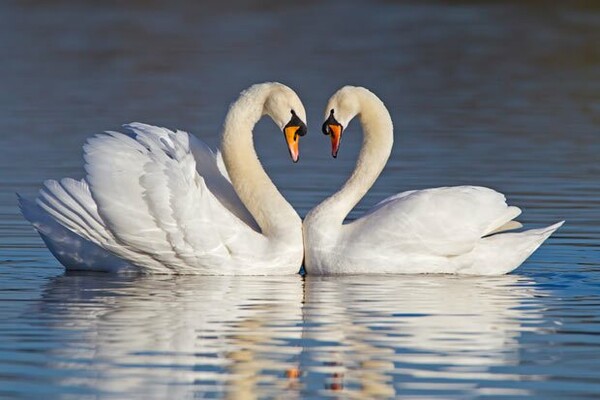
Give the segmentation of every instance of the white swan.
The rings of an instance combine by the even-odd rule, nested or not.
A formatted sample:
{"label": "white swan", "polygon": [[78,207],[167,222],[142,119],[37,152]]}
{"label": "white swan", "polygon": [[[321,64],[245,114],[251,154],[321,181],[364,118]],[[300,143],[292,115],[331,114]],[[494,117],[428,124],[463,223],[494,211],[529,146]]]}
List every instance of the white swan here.
{"label": "white swan", "polygon": [[404,192],[385,199],[357,220],[343,225],[344,219],[377,179],[390,155],[393,142],[393,127],[390,115],[383,103],[372,93],[365,88],[348,86],[341,89],[330,98],[322,131],[331,136],[333,157],[337,154],[343,130],[356,115],[360,117],[364,139],[355,170],[342,188],[308,213],[304,221],[305,267],[308,274],[397,273],[442,273],[492,275],[506,274],[516,268],[552,234],[564,221],[545,228],[516,233],[496,233],[520,227],[519,223],[513,220],[521,212],[517,207],[507,206],[503,195],[491,189],[472,186],[446,187]]}
{"label": "white swan", "polygon": [[35,227],[52,253],[67,269],[105,271],[140,271],[144,273],[227,275],[251,275],[296,274],[301,267],[303,252],[301,218],[276,188],[263,169],[253,147],[252,128],[264,114],[269,115],[282,130],[294,162],[298,160],[298,138],[306,133],[305,110],[298,96],[288,87],[278,83],[256,84],[242,93],[227,114],[222,137],[222,158],[198,139],[184,132],[135,123],[126,126],[129,134],[110,132],[90,138],[84,147],[86,178],[80,181],[68,179],[46,181],[35,203],[20,197],[21,212]]}

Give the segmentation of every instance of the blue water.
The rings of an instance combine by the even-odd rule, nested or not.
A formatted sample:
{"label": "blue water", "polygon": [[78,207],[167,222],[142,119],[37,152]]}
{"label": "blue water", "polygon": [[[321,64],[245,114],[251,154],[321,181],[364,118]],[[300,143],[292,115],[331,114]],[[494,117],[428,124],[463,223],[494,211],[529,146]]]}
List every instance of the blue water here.
{"label": "blue water", "polygon": [[[109,2],[32,1],[0,3],[0,47],[2,51],[0,109],[0,398],[322,398],[579,398],[600,396],[600,17],[600,8],[588,2],[523,5],[519,2],[300,2],[285,7],[277,2],[212,4],[132,1],[126,7]],[[338,160],[330,158],[328,141],[318,132],[326,99],[343,84],[364,85],[378,94],[390,108],[396,129],[395,149],[383,175],[350,217],[355,217],[383,198],[403,190],[473,183],[505,192],[510,203],[525,210],[519,220],[529,227],[540,227],[564,219],[568,222],[513,274],[495,278],[437,276],[351,277],[125,277],[97,274],[66,274],[18,212],[14,192],[33,196],[45,178],[83,177],[81,146],[89,135],[135,120],[188,130],[215,147],[227,106],[247,85],[266,80],[282,81],[298,91],[308,111],[309,135],[301,140],[301,162],[293,166],[274,124],[265,120],[256,127],[257,149],[268,172],[301,215],[339,187],[353,166],[361,139],[356,123],[347,130]]]}

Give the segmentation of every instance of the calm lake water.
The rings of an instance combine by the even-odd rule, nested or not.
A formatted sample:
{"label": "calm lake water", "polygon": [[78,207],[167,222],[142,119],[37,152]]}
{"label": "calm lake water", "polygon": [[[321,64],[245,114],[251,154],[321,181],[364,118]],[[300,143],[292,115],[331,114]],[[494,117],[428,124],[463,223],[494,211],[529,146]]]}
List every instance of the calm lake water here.
{"label": "calm lake water", "polygon": [[[396,3],[384,1],[301,2],[285,7],[274,1],[212,5],[134,1],[125,9],[114,2],[28,1],[5,1],[0,4],[0,81],[0,398],[293,398],[395,398],[599,398],[600,390],[600,9],[585,2],[553,5],[488,2]],[[337,161],[330,158],[328,140],[319,133],[324,103],[343,84],[363,85],[375,91],[388,105],[396,125],[396,146],[384,174],[351,216],[359,215],[379,200],[399,191],[446,185],[473,184],[494,187],[525,211],[520,219],[527,227],[540,227],[564,219],[568,222],[513,274],[495,278],[441,276],[257,277],[123,277],[99,274],[66,274],[17,210],[15,192],[33,196],[45,178],[83,177],[81,149],[86,137],[134,120],[188,130],[215,147],[228,104],[249,84],[268,80],[281,81],[296,89],[308,109],[309,135],[301,140],[301,163],[292,165],[278,130],[267,120],[256,128],[257,149],[269,173],[302,216],[341,184],[353,166],[361,139],[356,122],[347,132]]]}

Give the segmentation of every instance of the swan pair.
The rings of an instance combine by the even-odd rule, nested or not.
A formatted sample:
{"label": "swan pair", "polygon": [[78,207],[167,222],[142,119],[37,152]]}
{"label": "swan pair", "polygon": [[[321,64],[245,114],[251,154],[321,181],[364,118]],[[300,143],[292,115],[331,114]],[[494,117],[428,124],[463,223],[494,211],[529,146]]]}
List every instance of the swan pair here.
{"label": "swan pair", "polygon": [[263,83],[250,87],[231,105],[225,121],[220,152],[213,152],[200,140],[186,133],[138,123],[126,124],[127,133],[109,132],[90,138],[84,147],[86,177],[82,180],[47,180],[35,202],[19,197],[22,213],[34,226],[51,252],[67,269],[96,271],[222,275],[269,275],[298,273],[303,261],[308,273],[322,274],[375,273],[444,273],[493,275],[507,273],[517,267],[563,223],[518,233],[497,233],[521,227],[514,219],[520,212],[519,208],[507,206],[503,195],[487,188],[467,186],[441,188],[404,192],[385,199],[359,219],[344,225],[343,220],[376,180],[389,158],[393,141],[392,120],[384,104],[366,88],[346,86],[329,99],[323,132],[331,137],[333,157],[337,155],[344,130],[355,116],[359,116],[363,128],[364,140],[355,170],[342,189],[309,212],[304,222],[276,188],[261,166],[253,145],[253,127],[263,115],[268,115],[282,131],[293,161],[298,162],[300,137],[306,134],[306,113],[301,101],[292,89],[279,83]]}

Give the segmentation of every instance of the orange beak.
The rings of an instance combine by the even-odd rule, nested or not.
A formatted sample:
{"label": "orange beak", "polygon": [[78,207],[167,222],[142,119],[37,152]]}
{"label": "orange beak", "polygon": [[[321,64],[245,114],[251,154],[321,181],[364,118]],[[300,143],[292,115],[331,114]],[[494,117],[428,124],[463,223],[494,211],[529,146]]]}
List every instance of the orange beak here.
{"label": "orange beak", "polygon": [[299,140],[300,136],[297,132],[300,130],[300,126],[286,126],[284,129],[284,134],[292,160],[295,164],[299,159]]}
{"label": "orange beak", "polygon": [[332,156],[336,159],[339,148],[341,140],[342,132],[342,126],[337,124],[330,124],[328,126],[330,134],[332,149]]}

